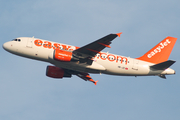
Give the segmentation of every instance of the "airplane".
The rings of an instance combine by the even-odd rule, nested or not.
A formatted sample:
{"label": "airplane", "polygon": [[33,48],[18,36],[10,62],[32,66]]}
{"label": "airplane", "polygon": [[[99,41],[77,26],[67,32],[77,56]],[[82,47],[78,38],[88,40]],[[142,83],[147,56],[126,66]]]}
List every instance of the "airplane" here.
{"label": "airplane", "polygon": [[3,48],[7,51],[13,54],[24,57],[50,63],[53,65],[48,65],[46,71],[46,76],[53,78],[60,78],[58,79],[66,78],[70,78],[75,75],[83,79],[83,80],[92,82],[96,85],[98,81],[95,81],[91,78],[89,73],[100,74],[116,75],[121,76],[158,76],[162,78],[166,79],[166,75],[170,75],[175,74],[175,70],[168,68],[176,62],[168,59],[173,48],[178,38],[171,37],[169,36],[167,37],[146,53],[140,57],[136,58],[132,58],[119,55],[112,54],[107,52],[102,52],[103,49],[107,47],[110,48],[111,41],[122,34],[122,32],[115,34],[110,34],[91,43],[81,47],[74,46],[45,40],[32,37],[19,37],[3,44]]}

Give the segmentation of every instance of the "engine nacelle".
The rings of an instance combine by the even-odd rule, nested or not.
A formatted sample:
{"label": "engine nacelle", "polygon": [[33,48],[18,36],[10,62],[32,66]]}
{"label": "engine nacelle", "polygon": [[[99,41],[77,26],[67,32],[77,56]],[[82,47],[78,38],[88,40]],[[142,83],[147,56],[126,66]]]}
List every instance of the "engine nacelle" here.
{"label": "engine nacelle", "polygon": [[64,69],[58,67],[52,66],[47,66],[46,72],[46,76],[53,78],[57,78],[70,77],[73,75],[66,73]]}
{"label": "engine nacelle", "polygon": [[66,62],[70,62],[72,58],[72,52],[65,51],[63,50],[58,49],[54,50],[54,55],[53,56],[55,60],[63,61]]}

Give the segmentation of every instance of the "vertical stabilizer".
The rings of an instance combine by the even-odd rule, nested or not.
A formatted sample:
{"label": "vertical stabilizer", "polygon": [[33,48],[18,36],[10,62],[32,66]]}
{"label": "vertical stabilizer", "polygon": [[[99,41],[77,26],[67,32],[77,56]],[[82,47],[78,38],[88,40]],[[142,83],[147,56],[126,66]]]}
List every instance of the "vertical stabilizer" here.
{"label": "vertical stabilizer", "polygon": [[169,57],[174,46],[176,42],[177,38],[171,37],[167,37],[154,47],[142,56],[136,59],[142,60],[148,62],[155,63],[155,64],[163,62],[168,60]]}

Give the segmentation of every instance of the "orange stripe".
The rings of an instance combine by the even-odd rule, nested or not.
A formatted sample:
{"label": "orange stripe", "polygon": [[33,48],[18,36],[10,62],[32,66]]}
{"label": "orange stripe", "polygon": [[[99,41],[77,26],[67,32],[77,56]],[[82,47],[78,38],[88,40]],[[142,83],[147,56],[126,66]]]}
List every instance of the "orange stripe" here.
{"label": "orange stripe", "polygon": [[111,48],[109,45],[102,43],[97,43],[100,44],[106,47]]}
{"label": "orange stripe", "polygon": [[99,51],[94,50],[90,49],[86,49],[88,50],[96,53],[99,53]]}

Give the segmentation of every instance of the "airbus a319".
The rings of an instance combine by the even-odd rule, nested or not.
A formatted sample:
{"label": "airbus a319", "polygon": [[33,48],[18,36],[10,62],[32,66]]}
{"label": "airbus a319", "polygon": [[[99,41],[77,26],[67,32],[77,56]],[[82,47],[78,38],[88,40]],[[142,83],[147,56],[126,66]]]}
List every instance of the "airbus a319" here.
{"label": "airbus a319", "polygon": [[177,38],[171,37],[167,37],[146,53],[140,57],[136,58],[132,58],[114,54],[103,52],[101,51],[106,47],[110,48],[110,44],[116,37],[120,37],[121,33],[115,34],[110,34],[104,37],[84,46],[80,47],[49,41],[32,37],[20,37],[12,40],[3,44],[3,48],[7,51],[16,55],[46,62],[53,64],[53,66],[47,66],[46,73],[47,76],[53,78],[60,78],[60,79],[65,77],[69,78],[75,75],[83,79],[83,80],[92,82],[96,85],[98,81],[95,81],[91,78],[89,73],[100,74],[116,75],[123,76],[158,76],[162,78],[166,78],[165,74],[168,75],[175,74],[175,71],[169,67],[176,62],[168,59],[173,48],[176,42]]}

